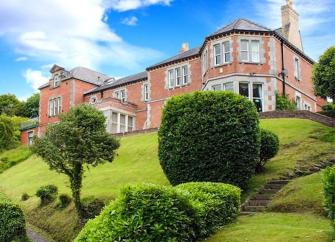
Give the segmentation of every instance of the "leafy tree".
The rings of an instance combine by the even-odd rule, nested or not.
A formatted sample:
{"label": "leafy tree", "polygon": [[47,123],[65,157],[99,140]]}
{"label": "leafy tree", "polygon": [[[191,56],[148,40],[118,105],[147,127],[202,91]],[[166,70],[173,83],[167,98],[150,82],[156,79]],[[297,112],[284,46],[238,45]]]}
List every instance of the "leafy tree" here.
{"label": "leafy tree", "polygon": [[30,118],[33,118],[38,117],[39,113],[39,103],[40,97],[39,93],[36,93],[27,99],[27,100],[23,105],[22,116]]}
{"label": "leafy tree", "polygon": [[330,48],[320,57],[319,62],[314,65],[313,72],[313,77],[315,94],[320,96],[323,97],[331,97],[333,100],[334,105],[335,103],[335,46],[334,46]]}
{"label": "leafy tree", "polygon": [[22,109],[23,103],[19,101],[15,95],[11,94],[3,94],[5,95],[0,95],[0,114],[5,114],[9,116],[11,116],[18,115]]}
{"label": "leafy tree", "polygon": [[8,116],[4,115],[0,115],[0,150],[7,149],[11,147],[15,142],[15,135],[14,124],[12,120]]}
{"label": "leafy tree", "polygon": [[111,163],[115,155],[115,151],[119,146],[119,141],[106,132],[105,123],[105,118],[103,114],[95,108],[88,105],[79,105],[60,117],[60,123],[49,125],[44,136],[35,139],[33,151],[42,157],[48,164],[51,169],[64,174],[69,177],[72,195],[79,218],[83,218],[84,213],[80,197],[84,169],[84,165],[96,166],[107,161]]}

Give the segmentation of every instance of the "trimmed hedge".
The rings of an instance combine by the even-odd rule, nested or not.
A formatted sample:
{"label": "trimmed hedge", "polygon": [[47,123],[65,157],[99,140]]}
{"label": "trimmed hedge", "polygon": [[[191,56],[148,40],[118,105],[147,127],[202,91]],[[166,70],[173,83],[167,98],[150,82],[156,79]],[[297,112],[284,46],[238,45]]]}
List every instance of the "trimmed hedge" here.
{"label": "trimmed hedge", "polygon": [[287,94],[284,96],[276,92],[276,110],[279,111],[293,111],[297,109],[297,107],[295,101],[290,99],[288,94]]}
{"label": "trimmed hedge", "polygon": [[13,203],[6,197],[0,193],[0,241],[27,241],[26,235],[25,222],[24,215],[21,209],[18,205]]}
{"label": "trimmed hedge", "polygon": [[195,241],[196,226],[195,223],[195,215],[192,206],[185,197],[179,194],[172,188],[165,187],[154,185],[142,185],[138,186],[125,187],[118,198],[104,209],[102,213],[93,220],[89,220],[78,236],[75,241],[146,241],[158,241],[162,242],[169,241]]}
{"label": "trimmed hedge", "polygon": [[179,185],[175,188],[189,199],[196,213],[198,228],[198,238],[206,238],[222,226],[231,222],[238,216],[240,208],[240,189],[235,186],[227,184],[217,183],[202,182],[198,183],[187,183]]}
{"label": "trimmed hedge", "polygon": [[329,216],[329,217],[333,222],[334,224],[335,216],[335,166],[333,167],[329,167],[324,170],[323,175],[323,180],[324,192],[325,200],[324,205],[325,203],[325,208]]}
{"label": "trimmed hedge", "polygon": [[214,91],[201,91],[170,98],[164,107],[162,121],[159,131],[159,155],[160,163],[165,173],[171,184],[176,185],[183,183],[197,181],[223,182],[233,184],[244,188],[255,171],[256,165],[259,159],[260,146],[259,123],[258,114],[255,106],[251,101],[244,97],[230,92]]}
{"label": "trimmed hedge", "polygon": [[263,129],[261,129],[261,140],[260,157],[259,161],[257,165],[256,171],[259,172],[263,170],[266,163],[266,162],[272,158],[278,153],[279,149],[279,137],[274,133],[270,131]]}

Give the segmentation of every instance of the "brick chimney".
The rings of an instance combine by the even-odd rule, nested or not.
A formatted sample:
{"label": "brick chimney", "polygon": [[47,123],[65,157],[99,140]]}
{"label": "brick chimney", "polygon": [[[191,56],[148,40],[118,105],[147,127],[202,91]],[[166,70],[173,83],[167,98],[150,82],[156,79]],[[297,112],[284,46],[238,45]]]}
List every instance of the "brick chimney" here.
{"label": "brick chimney", "polygon": [[185,42],[184,44],[183,42],[180,50],[180,54],[181,53],[185,52],[189,50],[189,43]]}
{"label": "brick chimney", "polygon": [[303,50],[302,40],[301,37],[299,25],[299,14],[294,10],[293,5],[293,0],[286,0],[286,5],[281,6],[282,24],[282,33],[284,37],[288,39],[291,43],[301,50]]}

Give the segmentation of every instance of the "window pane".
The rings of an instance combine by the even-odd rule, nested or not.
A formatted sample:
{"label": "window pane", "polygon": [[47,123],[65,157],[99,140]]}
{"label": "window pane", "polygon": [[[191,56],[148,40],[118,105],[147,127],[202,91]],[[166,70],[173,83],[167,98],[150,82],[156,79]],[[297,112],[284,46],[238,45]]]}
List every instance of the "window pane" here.
{"label": "window pane", "polygon": [[49,100],[49,116],[53,116],[53,112],[54,108],[53,105],[53,103],[54,105],[53,100]]}
{"label": "window pane", "polygon": [[118,114],[114,112],[112,114],[112,128],[111,132],[113,133],[117,133],[117,118]]}
{"label": "window pane", "polygon": [[247,83],[239,83],[239,94],[243,96],[249,97],[249,84]]}
{"label": "window pane", "polygon": [[58,103],[57,99],[55,99],[53,100],[54,104],[54,115],[58,115]]}
{"label": "window pane", "polygon": [[122,114],[120,114],[120,132],[125,132],[126,130],[126,122],[125,124],[126,120],[126,116]]}
{"label": "window pane", "polygon": [[251,58],[252,62],[259,62],[260,56],[259,49],[261,48],[259,48],[260,46],[260,42],[258,41],[252,41],[251,44]]}
{"label": "window pane", "polygon": [[181,84],[181,78],[182,80],[181,73],[181,68],[177,68],[175,69],[176,73],[176,86],[180,86]]}
{"label": "window pane", "polygon": [[133,117],[129,116],[128,117],[128,132],[134,131],[133,130]]}
{"label": "window pane", "polygon": [[221,64],[221,48],[220,44],[216,44],[215,46],[214,44],[214,64],[217,65]]}
{"label": "window pane", "polygon": [[224,47],[224,52],[225,54],[224,53],[225,60],[223,61],[227,62],[230,62],[230,41],[227,41],[223,43]]}
{"label": "window pane", "polygon": [[249,61],[249,59],[248,52],[244,51],[242,51],[241,54],[241,60],[244,61]]}
{"label": "window pane", "polygon": [[169,70],[169,86],[170,88],[174,87],[175,83],[174,78],[175,80],[174,74],[174,70]]}
{"label": "window pane", "polygon": [[234,92],[234,89],[233,82],[228,82],[230,83],[225,83],[223,84],[225,92],[226,91],[230,91]]}
{"label": "window pane", "polygon": [[182,67],[183,73],[183,84],[187,84],[188,82],[188,66],[184,66]]}
{"label": "window pane", "polygon": [[241,51],[248,51],[248,47],[249,41],[247,40],[241,40]]}
{"label": "window pane", "polygon": [[212,86],[212,90],[217,91],[223,90],[222,89],[222,85],[221,84],[217,84]]}
{"label": "window pane", "polygon": [[253,84],[253,97],[256,98],[261,98],[262,96],[262,84]]}

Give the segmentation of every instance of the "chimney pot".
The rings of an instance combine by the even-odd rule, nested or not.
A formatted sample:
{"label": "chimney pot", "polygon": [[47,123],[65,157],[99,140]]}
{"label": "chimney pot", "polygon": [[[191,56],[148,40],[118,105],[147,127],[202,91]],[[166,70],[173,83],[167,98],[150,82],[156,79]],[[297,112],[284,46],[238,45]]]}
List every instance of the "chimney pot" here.
{"label": "chimney pot", "polygon": [[180,50],[181,53],[185,52],[189,50],[189,43],[188,42],[184,42],[184,44],[183,42]]}

